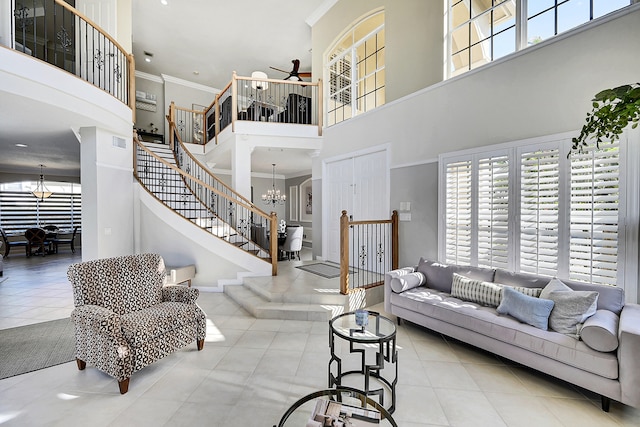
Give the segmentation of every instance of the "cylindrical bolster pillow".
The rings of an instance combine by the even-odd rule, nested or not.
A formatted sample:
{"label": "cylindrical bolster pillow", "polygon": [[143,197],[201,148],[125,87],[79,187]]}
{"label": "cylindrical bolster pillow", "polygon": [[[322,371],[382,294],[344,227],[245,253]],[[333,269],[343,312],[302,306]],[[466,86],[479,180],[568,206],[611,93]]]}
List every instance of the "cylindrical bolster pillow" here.
{"label": "cylindrical bolster pillow", "polygon": [[393,278],[390,283],[391,288],[393,292],[398,293],[420,286],[426,282],[426,279],[423,273],[418,272],[414,272],[408,274]]}
{"label": "cylindrical bolster pillow", "polygon": [[595,350],[603,352],[612,352],[618,348],[618,333],[619,317],[614,313],[608,310],[596,310],[596,313],[585,321],[581,329],[580,334],[581,339],[590,347]]}

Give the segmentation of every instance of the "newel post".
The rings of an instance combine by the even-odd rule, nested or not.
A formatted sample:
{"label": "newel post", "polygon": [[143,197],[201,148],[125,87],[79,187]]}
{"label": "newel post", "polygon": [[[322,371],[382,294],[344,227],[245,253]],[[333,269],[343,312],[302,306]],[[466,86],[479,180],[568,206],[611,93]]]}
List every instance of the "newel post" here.
{"label": "newel post", "polygon": [[[237,75],[236,71],[233,71],[232,78],[231,92],[232,102],[231,110],[232,114],[232,132],[235,132],[235,124],[237,120],[238,102],[238,96],[237,94],[238,90]],[[218,120],[218,118],[215,119]]]}
{"label": "newel post", "polygon": [[391,224],[391,231],[392,235],[391,239],[392,249],[392,270],[398,269],[399,261],[399,218],[397,210],[392,211]]}
{"label": "newel post", "polygon": [[277,226],[278,222],[277,219],[277,215],[275,212],[271,212],[270,217],[270,237],[269,241],[271,258],[272,270],[272,276],[277,276],[278,258],[278,241]]}
{"label": "newel post", "polygon": [[175,122],[175,105],[174,101],[171,101],[169,109],[169,138],[170,148],[173,152],[174,148],[175,138],[174,131],[173,127],[172,127]]}
{"label": "newel post", "polygon": [[349,226],[349,219],[347,215],[347,211],[343,209],[340,219],[340,293],[344,295],[348,294],[349,284],[349,232],[348,234]]}

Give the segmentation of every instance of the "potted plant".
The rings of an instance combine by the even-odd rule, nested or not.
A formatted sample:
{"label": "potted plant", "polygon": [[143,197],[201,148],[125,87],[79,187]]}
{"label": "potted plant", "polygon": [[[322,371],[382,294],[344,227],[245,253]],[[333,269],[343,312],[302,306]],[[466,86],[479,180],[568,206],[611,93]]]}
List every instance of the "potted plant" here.
{"label": "potted plant", "polygon": [[572,151],[581,152],[588,145],[588,141],[595,139],[597,148],[604,141],[612,142],[618,140],[625,128],[632,122],[632,129],[636,128],[640,119],[640,83],[635,83],[601,91],[592,99],[592,111],[587,113],[586,122],[583,126],[578,137],[572,138]]}

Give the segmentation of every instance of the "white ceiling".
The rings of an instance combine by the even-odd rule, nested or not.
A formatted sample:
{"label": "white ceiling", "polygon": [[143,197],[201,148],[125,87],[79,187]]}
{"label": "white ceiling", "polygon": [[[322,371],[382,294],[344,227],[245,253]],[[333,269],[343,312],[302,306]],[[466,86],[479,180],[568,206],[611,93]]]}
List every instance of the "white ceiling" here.
{"label": "white ceiling", "polygon": [[[158,0],[133,1],[133,52],[136,58],[136,70],[155,75],[165,74],[219,89],[229,83],[233,70],[240,75],[250,75],[252,71],[264,71],[272,78],[285,78],[286,74],[270,69],[269,65],[290,71],[292,59],[301,59],[300,71],[311,71],[311,29],[305,21],[321,6],[332,0],[233,0],[193,0],[189,1],[169,0],[166,7]],[[80,146],[72,130],[77,128],[77,118],[62,115],[45,104],[2,93],[0,97],[0,172],[35,174],[39,173],[39,164],[46,164],[45,176],[52,179],[56,176],[79,176],[80,160]],[[310,172],[311,159],[306,153],[295,153],[290,168],[283,163],[286,156],[272,154],[278,161],[265,153],[257,157],[255,171],[271,173],[271,162],[280,163],[278,174],[295,174],[294,169],[300,170],[300,160],[305,158]],[[144,62],[144,50],[153,54],[152,63]],[[18,142],[26,142],[29,146],[27,150],[14,146]]]}

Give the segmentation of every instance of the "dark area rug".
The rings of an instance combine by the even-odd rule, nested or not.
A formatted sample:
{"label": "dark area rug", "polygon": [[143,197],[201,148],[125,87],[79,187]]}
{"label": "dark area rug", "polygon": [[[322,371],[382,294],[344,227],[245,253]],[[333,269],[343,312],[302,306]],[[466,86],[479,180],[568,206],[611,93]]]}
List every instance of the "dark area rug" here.
{"label": "dark area rug", "polygon": [[[324,263],[315,263],[296,267],[296,268],[321,276],[325,278],[334,278],[339,277],[340,273],[340,266],[332,264]],[[350,274],[355,272],[352,270],[350,270]]]}
{"label": "dark area rug", "polygon": [[75,359],[75,346],[73,322],[68,318],[50,321],[24,326],[0,330],[0,379],[6,378],[68,362]]}

